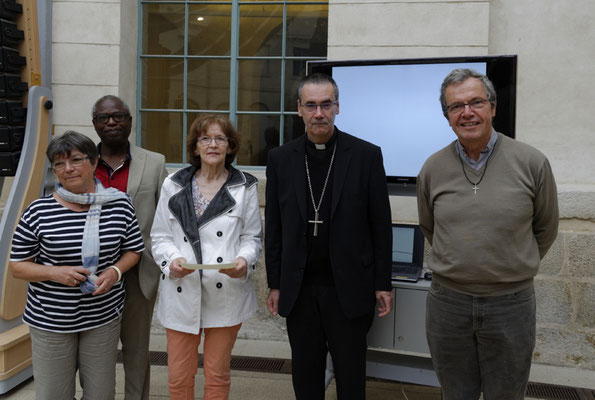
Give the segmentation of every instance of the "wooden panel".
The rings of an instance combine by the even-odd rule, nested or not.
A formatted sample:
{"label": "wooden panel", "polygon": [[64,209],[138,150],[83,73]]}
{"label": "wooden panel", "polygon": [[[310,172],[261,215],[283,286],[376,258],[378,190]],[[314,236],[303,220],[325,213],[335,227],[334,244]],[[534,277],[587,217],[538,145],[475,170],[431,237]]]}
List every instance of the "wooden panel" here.
{"label": "wooden panel", "polygon": [[[20,55],[26,58],[26,65],[21,72],[21,78],[23,82],[27,82],[29,88],[33,86],[41,86],[41,63],[39,37],[39,29],[37,15],[37,0],[21,0],[16,2],[23,4],[23,12],[16,21],[17,27],[24,32],[24,39],[18,48]],[[23,98],[23,104],[27,104],[27,93]]]}
{"label": "wooden panel", "polygon": [[23,324],[0,334],[0,381],[2,375],[7,374],[11,375],[30,365],[32,356],[29,329],[27,325]]}

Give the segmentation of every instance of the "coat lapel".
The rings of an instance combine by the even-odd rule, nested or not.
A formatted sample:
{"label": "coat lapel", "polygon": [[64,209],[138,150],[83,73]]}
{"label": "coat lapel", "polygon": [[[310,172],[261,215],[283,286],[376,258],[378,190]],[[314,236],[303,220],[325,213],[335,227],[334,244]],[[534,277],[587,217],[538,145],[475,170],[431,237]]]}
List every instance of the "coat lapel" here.
{"label": "coat lapel", "polygon": [[143,174],[145,166],[146,158],[146,154],[143,152],[138,152],[136,146],[131,144],[130,147],[131,160],[129,170],[129,175],[127,185],[127,192],[133,200],[134,199],[139,188]]}
{"label": "coat lapel", "polygon": [[351,153],[349,150],[351,146],[350,139],[346,134],[341,132],[335,127],[337,136],[336,144],[337,146],[336,154],[333,168],[335,168],[334,172],[332,198],[331,220],[333,216],[341,196],[341,192],[347,176],[348,168],[351,158]]}
{"label": "coat lapel", "polygon": [[295,192],[300,213],[303,219],[307,218],[306,201],[309,199],[306,187],[305,160],[305,134],[300,140],[296,140],[291,155],[291,161],[289,164],[290,170],[289,174],[293,177],[292,182]]}

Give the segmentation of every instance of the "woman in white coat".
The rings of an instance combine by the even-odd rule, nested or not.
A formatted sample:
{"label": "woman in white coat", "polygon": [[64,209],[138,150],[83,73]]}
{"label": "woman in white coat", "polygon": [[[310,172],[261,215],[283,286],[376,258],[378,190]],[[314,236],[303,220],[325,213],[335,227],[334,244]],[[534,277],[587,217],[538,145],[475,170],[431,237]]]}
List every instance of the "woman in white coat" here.
{"label": "woman in white coat", "polygon": [[[257,310],[257,301],[250,276],[254,269],[261,249],[262,230],[258,199],[256,178],[231,166],[239,147],[239,137],[229,121],[213,116],[207,116],[194,120],[187,139],[188,158],[192,165],[169,176],[164,181],[151,232],[153,257],[162,271],[157,306],[157,316],[167,332],[168,372],[168,386],[171,399],[194,399],[194,384],[198,361],[198,347],[204,334],[204,400],[228,399],[230,384],[230,367],[231,351],[242,323]],[[235,263],[235,269],[187,269],[182,264],[222,264]]]}

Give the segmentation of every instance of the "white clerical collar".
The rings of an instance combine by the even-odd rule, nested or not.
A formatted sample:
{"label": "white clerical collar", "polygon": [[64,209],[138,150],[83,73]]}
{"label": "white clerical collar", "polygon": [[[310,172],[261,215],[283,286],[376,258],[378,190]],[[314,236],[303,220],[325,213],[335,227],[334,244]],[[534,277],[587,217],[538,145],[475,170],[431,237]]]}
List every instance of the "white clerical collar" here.
{"label": "white clerical collar", "polygon": [[325,150],[331,148],[334,144],[336,140],[337,134],[338,133],[334,132],[333,133],[329,139],[326,143],[321,143],[319,144],[312,141],[306,136],[306,144],[312,149],[314,149],[320,151]]}

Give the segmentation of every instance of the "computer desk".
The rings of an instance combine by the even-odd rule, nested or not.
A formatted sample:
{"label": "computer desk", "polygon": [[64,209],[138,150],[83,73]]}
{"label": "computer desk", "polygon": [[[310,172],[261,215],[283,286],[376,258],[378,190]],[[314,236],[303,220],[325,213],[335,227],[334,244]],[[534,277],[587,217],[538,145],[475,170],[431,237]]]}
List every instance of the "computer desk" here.
{"label": "computer desk", "polygon": [[367,376],[404,382],[439,387],[438,381],[431,362],[430,354],[426,339],[425,322],[426,299],[431,281],[421,279],[417,282],[392,281],[394,302],[392,313],[381,318],[375,316],[372,326],[368,334],[367,370]]}

